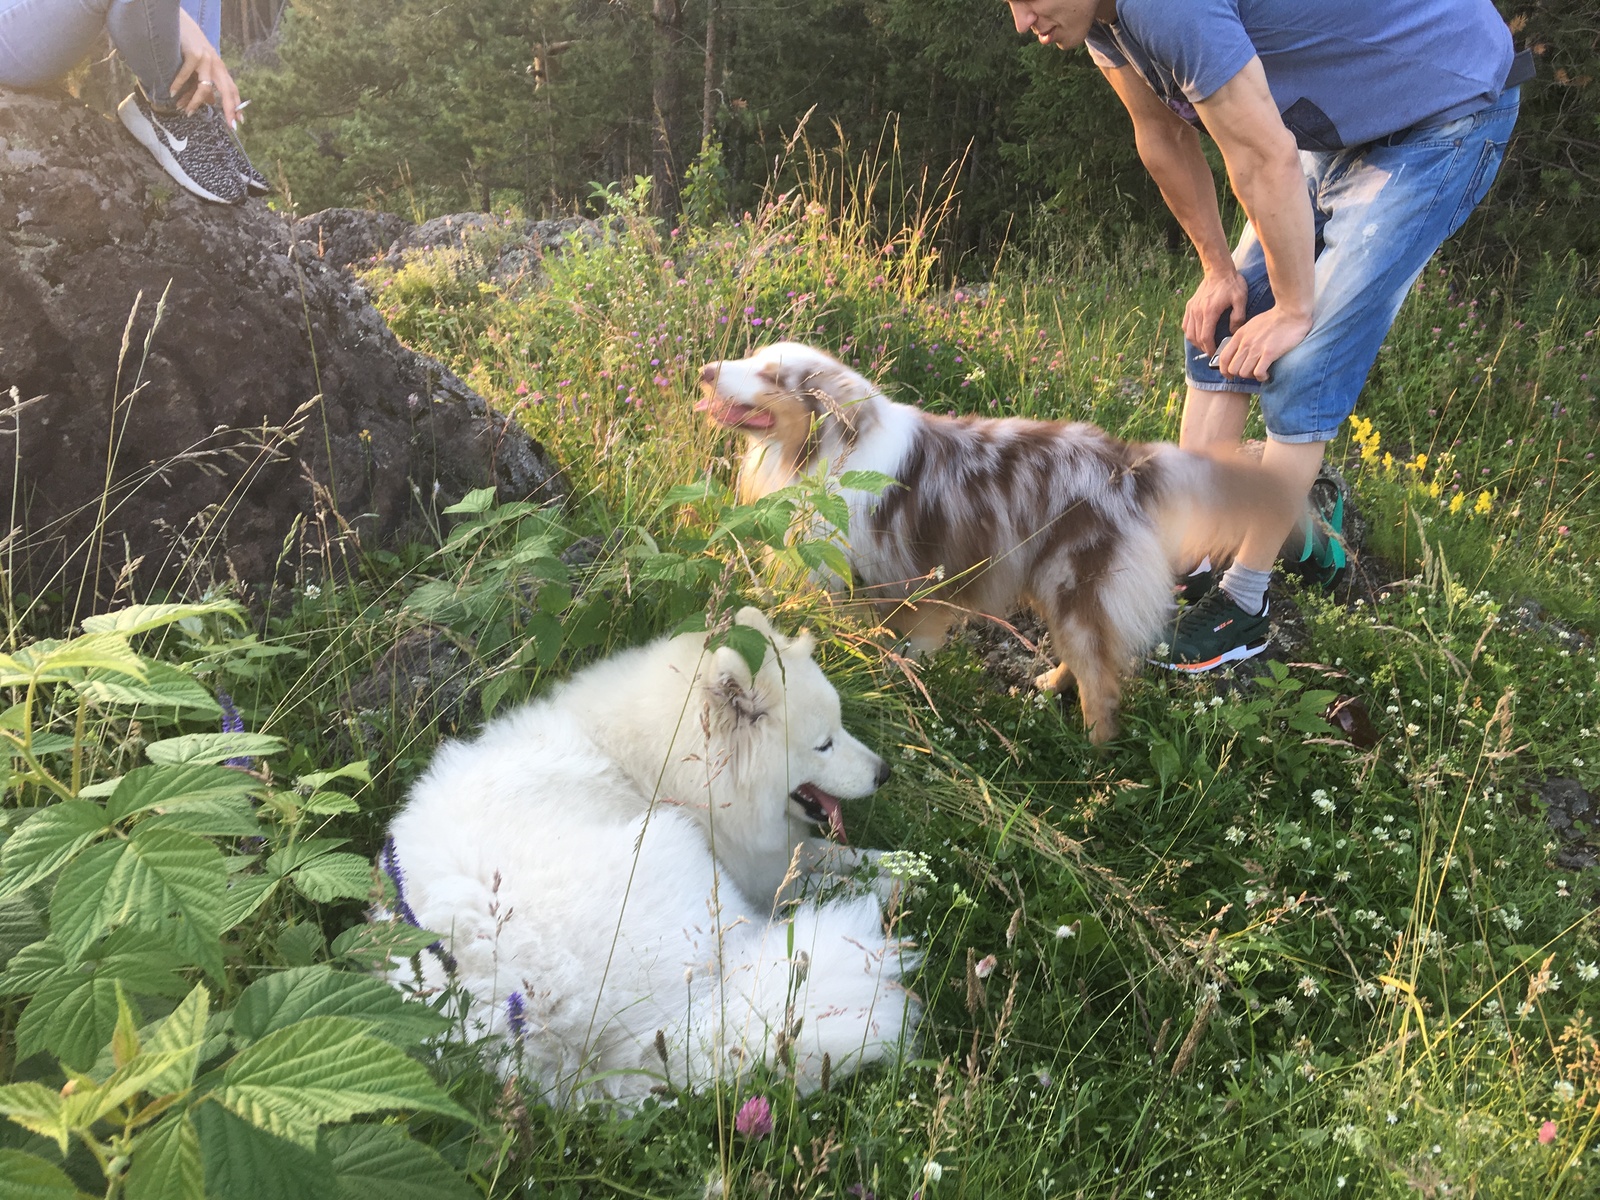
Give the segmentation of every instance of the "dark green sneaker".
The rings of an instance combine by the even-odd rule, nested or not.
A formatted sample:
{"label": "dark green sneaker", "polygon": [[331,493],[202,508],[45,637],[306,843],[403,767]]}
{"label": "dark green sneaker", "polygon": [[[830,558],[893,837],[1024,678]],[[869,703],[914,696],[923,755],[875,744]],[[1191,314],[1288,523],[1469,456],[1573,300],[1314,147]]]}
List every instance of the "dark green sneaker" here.
{"label": "dark green sneaker", "polygon": [[[1308,501],[1308,510],[1297,527],[1291,533],[1280,554],[1286,572],[1295,575],[1308,585],[1330,590],[1337,585],[1348,567],[1348,557],[1343,537],[1344,515],[1344,495],[1333,485],[1319,478]],[[1325,488],[1332,491],[1332,500],[1318,493]]]}
{"label": "dark green sneaker", "polygon": [[1181,611],[1172,629],[1165,657],[1154,657],[1150,660],[1160,666],[1188,673],[1200,673],[1259,654],[1270,645],[1270,628],[1267,605],[1256,615],[1245,613],[1221,587],[1216,587],[1192,606]]}
{"label": "dark green sneaker", "polygon": [[1180,578],[1174,586],[1174,597],[1180,604],[1193,605],[1210,592],[1216,583],[1217,572],[1211,569],[1194,571]]}

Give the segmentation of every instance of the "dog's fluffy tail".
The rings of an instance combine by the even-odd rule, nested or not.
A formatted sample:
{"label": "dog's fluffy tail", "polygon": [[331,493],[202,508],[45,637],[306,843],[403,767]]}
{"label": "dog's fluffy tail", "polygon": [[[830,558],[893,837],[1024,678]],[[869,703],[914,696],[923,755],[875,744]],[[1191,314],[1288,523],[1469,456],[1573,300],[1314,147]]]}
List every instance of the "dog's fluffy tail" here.
{"label": "dog's fluffy tail", "polygon": [[690,1036],[701,1045],[730,1047],[748,1065],[762,1060],[773,1066],[784,1065],[802,1094],[822,1085],[825,1056],[835,1075],[899,1055],[915,1024],[920,1006],[901,984],[902,974],[915,966],[915,957],[883,933],[880,903],[874,895],[851,900],[801,906],[789,921],[741,926],[729,937],[725,952],[723,1005],[695,1020]]}
{"label": "dog's fluffy tail", "polygon": [[1294,494],[1280,479],[1263,469],[1259,462],[1241,454],[1211,456],[1185,451],[1170,445],[1151,446],[1152,462],[1160,481],[1157,519],[1163,545],[1174,572],[1185,571],[1207,555],[1220,559],[1233,555],[1253,523],[1265,517],[1283,517],[1304,507],[1305,498]]}

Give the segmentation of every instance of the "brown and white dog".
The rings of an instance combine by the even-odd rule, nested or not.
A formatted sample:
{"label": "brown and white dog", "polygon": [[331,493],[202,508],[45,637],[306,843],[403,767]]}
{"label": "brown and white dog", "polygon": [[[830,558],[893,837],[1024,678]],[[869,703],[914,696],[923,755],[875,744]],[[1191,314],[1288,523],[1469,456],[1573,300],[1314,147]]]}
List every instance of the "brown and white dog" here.
{"label": "brown and white dog", "polygon": [[888,399],[870,381],[819,349],[784,341],[746,358],[709,363],[701,370],[702,410],[717,424],[749,438],[739,478],[740,498],[747,503],[817,472],[876,471],[898,481],[881,495],[843,488],[849,508],[848,538],[843,544],[859,592],[892,609],[887,618],[920,652],[939,646],[959,609],[1004,618],[1026,602],[1044,617],[1061,665],[1037,678],[1038,687],[1058,692],[1076,680],[1088,736],[1098,744],[1114,736],[1123,680],[1135,658],[1157,642],[1171,614],[1173,576],[1207,554],[1235,549],[1252,513],[1288,508],[1296,502],[1257,465],[1190,454],[1166,443],[1124,443],[1089,423],[933,415]]}

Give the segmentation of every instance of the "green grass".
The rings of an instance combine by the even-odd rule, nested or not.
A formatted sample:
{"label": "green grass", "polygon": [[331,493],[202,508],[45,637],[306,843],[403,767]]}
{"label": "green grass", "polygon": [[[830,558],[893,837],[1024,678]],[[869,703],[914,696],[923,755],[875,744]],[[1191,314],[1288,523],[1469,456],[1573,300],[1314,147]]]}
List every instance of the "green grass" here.
{"label": "green grass", "polygon": [[[370,280],[394,326],[524,423],[568,469],[576,496],[567,513],[480,512],[442,548],[374,555],[357,581],[308,583],[250,634],[195,628],[162,650],[238,700],[250,727],[287,738],[281,778],[369,758],[374,782],[313,829],[366,855],[436,742],[609,649],[670,629],[688,613],[743,598],[818,629],[852,729],[897,765],[895,779],[851,816],[861,843],[917,851],[930,871],[899,921],[924,954],[913,985],[928,1007],[903,1064],[836,1081],[830,1092],[799,1101],[779,1079],[651,1104],[636,1116],[554,1113],[503,1091],[467,1048],[449,1048],[434,1063],[452,1096],[485,1120],[484,1130],[418,1117],[411,1128],[491,1195],[1102,1197],[1576,1196],[1593,1193],[1600,1056],[1586,1013],[1600,1001],[1593,873],[1562,869],[1531,789],[1551,773],[1600,789],[1600,682],[1594,643],[1596,281],[1580,264],[1537,262],[1488,280],[1461,263],[1430,270],[1404,309],[1359,410],[1367,422],[1333,446],[1370,524],[1375,591],[1349,606],[1300,595],[1308,643],[1289,664],[1242,679],[1135,678],[1126,697],[1126,733],[1101,752],[1087,744],[1077,716],[996,675],[970,637],[914,668],[854,613],[711,532],[727,502],[672,503],[671,490],[707,478],[726,486],[738,451],[692,412],[698,366],[780,337],[813,340],[928,410],[1091,419],[1126,437],[1175,437],[1182,389],[1178,323],[1190,267],[1157,250],[1121,245],[1062,246],[1049,261],[1002,260],[980,287],[942,284],[929,213],[874,211],[870,177],[817,161],[806,193],[780,197],[735,223],[667,236],[631,214],[607,244],[549,263],[543,288],[495,288],[469,253]],[[288,896],[237,935],[224,995],[285,964],[319,961],[361,908]],[[404,687],[349,698],[420,629],[454,643],[461,699],[443,707]],[[113,718],[84,731],[86,780],[117,772],[141,729]],[[1382,735],[1374,746],[1352,746],[1322,714],[1339,697],[1355,697]],[[732,1130],[738,1104],[758,1090],[773,1100],[774,1134],[752,1143]],[[583,538],[592,552],[563,567],[555,554]]]}

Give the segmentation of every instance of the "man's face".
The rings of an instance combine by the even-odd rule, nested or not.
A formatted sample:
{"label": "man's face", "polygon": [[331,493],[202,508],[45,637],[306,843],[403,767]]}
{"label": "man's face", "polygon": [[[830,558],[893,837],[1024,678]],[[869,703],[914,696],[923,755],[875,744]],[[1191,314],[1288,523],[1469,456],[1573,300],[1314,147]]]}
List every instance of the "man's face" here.
{"label": "man's face", "polygon": [[1042,43],[1065,50],[1081,45],[1085,39],[1091,22],[1097,18],[1108,19],[1114,15],[1116,5],[1110,0],[1007,0],[1018,32],[1031,33]]}

